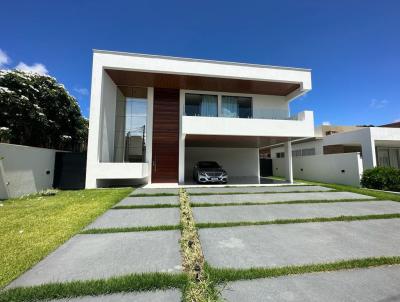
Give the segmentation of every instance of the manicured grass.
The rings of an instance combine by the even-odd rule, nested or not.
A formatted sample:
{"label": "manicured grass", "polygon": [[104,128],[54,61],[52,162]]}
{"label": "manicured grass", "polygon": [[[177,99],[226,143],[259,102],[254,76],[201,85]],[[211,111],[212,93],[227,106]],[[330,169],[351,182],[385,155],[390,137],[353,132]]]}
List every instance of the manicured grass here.
{"label": "manicured grass", "polygon": [[229,203],[191,203],[191,207],[206,207],[227,206],[233,206],[254,205],[266,205],[287,204],[304,204],[325,203],[350,202],[364,202],[375,201],[378,199],[365,199],[367,200],[359,199],[337,199],[335,200],[297,200],[293,201],[275,202],[251,202]]}
{"label": "manicured grass", "polygon": [[136,209],[153,208],[175,208],[179,207],[179,204],[150,204],[148,205],[138,205],[120,206],[116,206],[111,209],[114,209],[116,210],[121,209]]}
{"label": "manicured grass", "polygon": [[134,232],[155,231],[161,231],[174,230],[181,229],[181,225],[163,225],[159,226],[151,226],[137,227],[115,228],[92,229],[82,231],[80,234],[101,234],[109,233],[130,232]]}
{"label": "manicured grass", "polygon": [[33,196],[17,199],[13,199],[1,202],[0,213],[0,289],[42,259],[52,251],[82,229],[84,227],[131,192],[131,187],[121,189],[105,189],[70,191],[60,191],[54,196]]}
{"label": "manicured grass", "polygon": [[31,287],[10,289],[4,292],[0,293],[0,302],[16,302],[37,301],[47,299],[69,298],[83,296],[108,294],[120,292],[145,291],[158,289],[179,288],[183,288],[187,282],[187,278],[186,274],[147,273],[142,274],[134,274],[102,280],[79,281],[64,283],[57,283]]}
{"label": "manicured grass", "polygon": [[320,264],[316,264],[297,266],[290,266],[274,268],[259,268],[241,269],[219,268],[214,268],[206,264],[206,270],[209,274],[212,280],[218,283],[224,283],[229,281],[246,280],[261,278],[269,278],[297,274],[302,274],[316,272],[333,271],[338,270],[362,268],[373,267],[385,265],[391,265],[400,264],[400,257],[396,256],[394,257],[377,257],[357,259]]}
{"label": "manicured grass", "polygon": [[391,219],[400,218],[400,213],[395,213],[393,214],[367,215],[361,216],[340,216],[327,218],[325,217],[310,218],[304,219],[281,219],[266,221],[255,221],[233,222],[211,223],[198,223],[195,225],[199,228],[220,228],[227,227],[248,226],[259,225],[282,224],[309,223],[316,222],[348,221],[370,220],[375,219]]}

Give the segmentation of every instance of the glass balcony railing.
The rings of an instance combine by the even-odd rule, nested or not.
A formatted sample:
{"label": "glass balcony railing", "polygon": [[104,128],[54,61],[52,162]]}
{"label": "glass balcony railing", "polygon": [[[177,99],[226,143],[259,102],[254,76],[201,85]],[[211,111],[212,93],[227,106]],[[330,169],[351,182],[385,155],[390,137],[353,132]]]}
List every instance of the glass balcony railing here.
{"label": "glass balcony railing", "polygon": [[185,113],[185,116],[213,117],[218,118],[218,117],[231,118],[235,118],[262,119],[285,120],[298,120],[298,115],[290,116],[289,110],[283,109],[264,108],[266,109],[257,108],[259,109],[253,109],[253,112],[245,112],[243,111],[236,114],[232,114],[232,112],[225,113],[224,111],[218,116],[203,115],[199,113],[197,114],[190,113],[190,114]]}

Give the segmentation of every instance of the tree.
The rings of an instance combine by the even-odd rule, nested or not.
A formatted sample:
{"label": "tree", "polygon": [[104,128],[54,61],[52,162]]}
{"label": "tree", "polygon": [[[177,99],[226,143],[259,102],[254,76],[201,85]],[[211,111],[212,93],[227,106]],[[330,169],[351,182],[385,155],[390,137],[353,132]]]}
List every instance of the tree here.
{"label": "tree", "polygon": [[87,141],[88,127],[88,122],[82,115],[78,104],[75,98],[68,93],[62,84],[58,83],[56,79],[50,76],[15,70],[0,70],[0,128],[4,130],[0,132],[7,136],[8,141],[11,143],[50,148],[71,149],[72,147],[82,145]]}

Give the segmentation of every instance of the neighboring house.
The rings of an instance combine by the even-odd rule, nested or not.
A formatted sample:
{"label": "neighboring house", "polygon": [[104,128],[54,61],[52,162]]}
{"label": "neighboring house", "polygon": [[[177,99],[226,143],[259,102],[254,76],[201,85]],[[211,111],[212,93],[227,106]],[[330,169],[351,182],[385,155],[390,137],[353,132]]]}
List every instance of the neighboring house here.
{"label": "neighboring house", "polygon": [[[294,157],[300,157],[314,155],[321,155],[350,153],[359,152],[362,159],[363,169],[372,168],[378,166],[384,166],[400,168],[400,130],[396,124],[390,124],[378,127],[337,126],[321,126],[316,128],[315,138],[297,141],[292,144],[292,153]],[[271,148],[271,158],[279,158],[285,156],[283,146],[275,146]]]}
{"label": "neighboring house", "polygon": [[290,116],[289,105],[292,100],[311,90],[311,70],[303,69],[236,63],[137,54],[94,50],[93,59],[92,84],[86,182],[87,189],[125,182],[152,183],[184,183],[191,180],[194,163],[201,160],[211,160],[219,162],[228,173],[231,182],[236,180],[248,183],[259,183],[259,148],[283,142],[287,154],[285,165],[285,176],[292,183],[291,140],[314,136],[313,112],[307,111]]}

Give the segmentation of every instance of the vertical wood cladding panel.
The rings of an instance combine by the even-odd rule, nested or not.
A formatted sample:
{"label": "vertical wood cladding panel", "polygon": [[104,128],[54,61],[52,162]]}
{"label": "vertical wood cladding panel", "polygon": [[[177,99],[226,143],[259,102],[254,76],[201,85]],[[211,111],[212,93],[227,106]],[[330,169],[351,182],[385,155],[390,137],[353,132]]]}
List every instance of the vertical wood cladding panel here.
{"label": "vertical wood cladding panel", "polygon": [[156,183],[169,182],[178,182],[179,150],[179,89],[168,89],[154,88],[154,95],[153,120],[152,172],[152,182]]}

